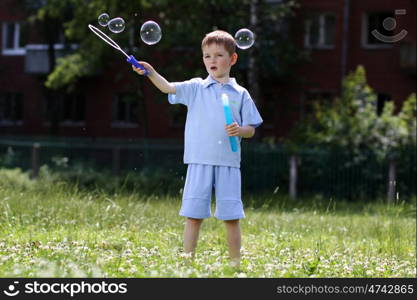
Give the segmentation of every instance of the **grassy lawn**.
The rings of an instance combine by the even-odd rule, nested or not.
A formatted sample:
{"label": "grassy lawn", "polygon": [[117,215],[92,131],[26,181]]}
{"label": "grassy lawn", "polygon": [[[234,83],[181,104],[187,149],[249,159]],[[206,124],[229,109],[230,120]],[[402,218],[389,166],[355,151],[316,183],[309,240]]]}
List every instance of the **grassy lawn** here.
{"label": "grassy lawn", "polygon": [[307,200],[294,203],[282,197],[264,195],[266,205],[252,209],[250,203],[259,203],[258,198],[246,197],[246,217],[242,222],[242,264],[239,270],[229,266],[224,226],[221,221],[211,218],[203,223],[195,260],[189,263],[182,253],[182,235],[184,219],[178,215],[181,195],[160,197],[124,192],[109,194],[97,191],[80,191],[63,183],[30,181],[26,175],[16,173],[14,180],[7,179],[4,174],[0,178],[0,277],[416,277],[416,230],[415,199],[411,205],[401,202],[394,205],[336,202],[325,200]]}

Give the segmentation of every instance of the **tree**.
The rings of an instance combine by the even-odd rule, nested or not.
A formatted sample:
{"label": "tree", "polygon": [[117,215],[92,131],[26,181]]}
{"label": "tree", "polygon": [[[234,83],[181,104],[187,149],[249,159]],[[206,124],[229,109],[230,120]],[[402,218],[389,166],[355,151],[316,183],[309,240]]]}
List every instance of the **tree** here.
{"label": "tree", "polygon": [[[46,87],[53,90],[74,88],[81,79],[93,76],[116,61],[114,50],[102,41],[92,36],[87,27],[89,23],[96,24],[98,15],[106,11],[111,17],[122,16],[127,22],[127,27],[124,32],[114,37],[123,48],[137,57],[158,64],[158,68],[169,80],[179,81],[198,76],[206,76],[201,61],[200,44],[204,34],[217,28],[225,30],[233,34],[241,28],[248,27],[256,33],[256,44],[251,51],[238,51],[240,58],[234,74],[253,94],[258,106],[262,106],[262,86],[293,79],[290,66],[296,63],[300,56],[288,38],[283,25],[297,6],[295,0],[281,1],[277,4],[263,0],[205,0],[185,1],[160,0],[150,1],[145,0],[131,1],[103,0],[26,0],[39,4],[40,10],[35,14],[39,18],[46,15],[55,17],[64,16],[67,9],[71,9],[71,19],[60,19],[63,23],[67,40],[79,44],[79,48],[72,53],[58,60],[54,69],[49,75],[45,83]],[[139,39],[139,29],[141,24],[148,19],[154,19],[160,24],[163,31],[163,38],[157,46],[145,46]],[[135,38],[133,44],[130,39],[132,31]]]}
{"label": "tree", "polygon": [[[307,146],[311,149],[321,150],[325,149],[345,155],[341,166],[334,166],[340,169],[348,169],[362,164],[370,160],[376,159],[380,163],[389,162],[389,168],[388,183],[389,181],[388,196],[389,201],[393,199],[397,162],[405,152],[416,148],[416,95],[412,94],[405,100],[400,111],[396,114],[393,102],[387,102],[381,114],[377,114],[377,96],[367,83],[365,69],[359,65],[356,70],[348,75],[343,82],[341,98],[335,99],[333,103],[315,103],[312,115],[305,121],[301,123],[294,129],[287,142],[287,147],[296,154]],[[379,176],[374,170],[366,170],[362,167],[362,172],[366,172],[366,177]]]}
{"label": "tree", "polygon": [[365,70],[362,66],[358,66],[355,72],[350,73],[343,81],[341,98],[337,98],[332,104],[315,103],[313,113],[307,121],[299,124],[290,137],[289,141],[295,144],[303,144],[323,146],[334,146],[347,149],[359,155],[364,150],[371,150],[382,160],[394,156],[398,156],[402,148],[410,145],[415,146],[416,142],[416,127],[415,123],[416,109],[416,99],[415,94],[410,95],[404,103],[400,112],[396,115],[393,101],[386,103],[380,116],[377,112],[377,96],[367,83]]}

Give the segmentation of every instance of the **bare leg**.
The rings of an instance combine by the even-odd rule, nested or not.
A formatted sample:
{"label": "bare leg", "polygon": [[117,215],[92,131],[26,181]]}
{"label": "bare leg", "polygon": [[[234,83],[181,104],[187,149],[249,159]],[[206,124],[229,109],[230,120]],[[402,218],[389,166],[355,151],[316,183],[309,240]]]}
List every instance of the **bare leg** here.
{"label": "bare leg", "polygon": [[184,252],[187,254],[191,254],[189,255],[194,256],[199,234],[199,232],[203,219],[199,219],[187,218],[186,220],[184,232]]}
{"label": "bare leg", "polygon": [[225,221],[225,223],[227,234],[227,240],[229,248],[229,254],[231,261],[231,265],[235,267],[239,267],[240,265],[240,260],[241,256],[240,252],[241,244],[241,238],[240,225],[239,220],[228,220],[230,221]]}

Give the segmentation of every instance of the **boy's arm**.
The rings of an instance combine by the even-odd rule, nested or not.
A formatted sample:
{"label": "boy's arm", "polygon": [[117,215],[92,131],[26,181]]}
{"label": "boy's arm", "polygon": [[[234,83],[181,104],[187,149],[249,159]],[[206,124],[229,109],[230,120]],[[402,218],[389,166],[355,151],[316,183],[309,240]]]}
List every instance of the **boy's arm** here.
{"label": "boy's arm", "polygon": [[[176,89],[174,84],[169,82],[162,76],[149,64],[145,62],[141,61],[138,62],[148,71],[148,77],[151,81],[161,92],[166,93],[174,94],[176,93]],[[144,70],[137,68],[132,65],[133,70],[140,75],[144,75]]]}
{"label": "boy's arm", "polygon": [[249,125],[241,127],[238,125],[239,124],[235,122],[230,125],[226,125],[226,130],[229,136],[240,136],[244,138],[249,138],[253,137],[255,133],[255,129],[254,127]]}

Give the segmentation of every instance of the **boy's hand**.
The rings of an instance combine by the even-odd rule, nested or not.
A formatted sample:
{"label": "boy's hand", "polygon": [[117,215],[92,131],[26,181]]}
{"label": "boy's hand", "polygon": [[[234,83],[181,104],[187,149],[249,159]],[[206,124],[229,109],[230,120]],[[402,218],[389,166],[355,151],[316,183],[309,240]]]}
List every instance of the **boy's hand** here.
{"label": "boy's hand", "polygon": [[230,125],[225,125],[225,127],[226,131],[229,136],[240,136],[240,132],[241,128],[238,124],[237,122],[234,122]]}
{"label": "boy's hand", "polygon": [[[148,76],[151,75],[154,70],[152,66],[149,64],[143,61],[139,61],[138,63],[142,65],[149,73],[148,72]],[[133,71],[134,71],[140,75],[144,75],[145,71],[132,65],[132,67]]]}

